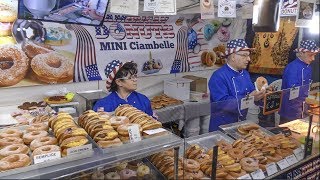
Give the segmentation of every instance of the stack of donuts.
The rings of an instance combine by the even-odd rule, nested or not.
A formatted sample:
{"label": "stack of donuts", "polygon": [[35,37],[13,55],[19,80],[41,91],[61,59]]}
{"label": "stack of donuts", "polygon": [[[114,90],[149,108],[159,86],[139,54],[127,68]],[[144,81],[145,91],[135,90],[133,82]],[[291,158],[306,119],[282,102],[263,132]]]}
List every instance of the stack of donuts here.
{"label": "stack of donuts", "polygon": [[62,153],[62,157],[67,155],[67,149],[70,148],[84,145],[88,143],[87,134],[87,133],[84,129],[77,126],[74,121],[71,115],[67,113],[61,112],[56,116],[54,116],[49,119],[49,125],[52,130],[53,133],[57,139],[57,141],[61,148]]}
{"label": "stack of donuts", "polygon": [[145,113],[130,105],[122,105],[118,107],[117,107],[115,111],[115,115],[118,116],[126,116],[129,120],[130,124],[131,123],[139,124],[144,132],[145,129],[146,130],[150,130],[160,128],[162,127],[162,123],[156,120],[151,116]]}

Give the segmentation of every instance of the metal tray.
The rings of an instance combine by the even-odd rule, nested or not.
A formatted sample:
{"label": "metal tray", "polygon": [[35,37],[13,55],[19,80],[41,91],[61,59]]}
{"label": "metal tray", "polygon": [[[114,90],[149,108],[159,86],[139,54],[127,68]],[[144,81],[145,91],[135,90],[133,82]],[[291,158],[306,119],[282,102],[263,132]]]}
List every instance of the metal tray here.
{"label": "metal tray", "polygon": [[[254,122],[246,120],[247,121],[242,121],[234,123],[223,125],[219,126],[220,129],[224,132],[232,137],[232,138],[237,139],[244,137],[244,135],[242,135],[238,132],[237,128],[241,125],[251,124],[254,123]],[[260,127],[260,130],[266,134],[266,136],[273,136],[274,134],[266,129],[262,127]]]}

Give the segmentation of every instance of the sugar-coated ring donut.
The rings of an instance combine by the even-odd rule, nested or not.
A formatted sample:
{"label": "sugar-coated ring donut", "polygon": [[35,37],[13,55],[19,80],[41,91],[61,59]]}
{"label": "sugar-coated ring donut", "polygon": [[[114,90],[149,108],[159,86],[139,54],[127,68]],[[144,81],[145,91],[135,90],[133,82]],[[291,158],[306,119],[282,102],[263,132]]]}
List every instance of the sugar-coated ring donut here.
{"label": "sugar-coated ring donut", "polygon": [[217,144],[221,149],[221,150],[226,152],[231,149],[232,149],[232,145],[223,140],[221,140],[217,142]]}
{"label": "sugar-coated ring donut", "polygon": [[26,128],[26,132],[37,131],[41,130],[46,131],[50,130],[49,129],[48,125],[44,123],[37,123],[33,124],[29,126]]}
{"label": "sugar-coated ring donut", "polygon": [[27,57],[24,52],[23,52],[19,49],[13,45],[1,45],[0,48],[0,61],[4,60],[8,62],[12,62],[14,64],[9,64],[8,66],[4,68],[0,68],[0,87],[11,86],[16,84],[22,80],[25,76],[27,72],[29,63],[29,61]]}
{"label": "sugar-coated ring donut", "polygon": [[258,161],[252,158],[244,158],[240,160],[240,162],[242,169],[248,172],[253,172],[259,169]]}
{"label": "sugar-coated ring donut", "polygon": [[2,159],[1,158],[0,165],[0,171],[5,171],[11,169],[13,169],[21,167],[29,166],[31,164],[31,160],[28,155],[24,154],[13,154],[15,155],[10,155]]}
{"label": "sugar-coated ring donut", "polygon": [[40,137],[33,140],[30,144],[30,148],[32,151],[39,147],[47,145],[57,145],[58,143],[56,138],[54,137],[44,136],[46,137]]}
{"label": "sugar-coated ring donut", "polygon": [[119,173],[121,179],[128,179],[132,177],[136,177],[137,175],[135,171],[128,169],[123,169],[125,170],[121,170]]}
{"label": "sugar-coated ring donut", "polygon": [[229,156],[236,160],[238,163],[243,157],[244,159],[244,155],[242,150],[237,148],[233,148],[233,149],[228,150],[228,152],[227,152]]}
{"label": "sugar-coated ring donut", "polygon": [[17,18],[17,13],[14,7],[10,6],[10,4],[4,3],[1,2],[0,5],[0,22],[14,22]]}
{"label": "sugar-coated ring donut", "polygon": [[73,63],[67,58],[55,52],[48,52],[50,53],[43,54],[39,54],[34,57],[31,62],[31,67],[34,74],[37,79],[43,82],[48,83],[58,83],[67,82],[73,79]]}
{"label": "sugar-coated ring donut", "polygon": [[185,170],[190,172],[199,171],[200,167],[200,164],[196,161],[192,159],[184,159],[183,162]]}
{"label": "sugar-coated ring donut", "polygon": [[137,169],[137,174],[139,177],[143,177],[145,175],[150,174],[150,168],[148,166],[144,165],[139,165]]}
{"label": "sugar-coated ring donut", "polygon": [[261,76],[257,78],[256,81],[257,88],[260,92],[261,91],[263,86],[266,84],[268,84],[268,83],[267,79]]}
{"label": "sugar-coated ring donut", "polygon": [[0,149],[3,147],[13,144],[24,144],[22,139],[19,137],[7,137],[3,138],[0,138]]}
{"label": "sugar-coated ring donut", "polygon": [[29,149],[26,145],[22,144],[13,144],[8,146],[7,146],[1,149],[0,152],[0,159],[1,159],[10,155],[17,154],[28,154],[30,150]]}
{"label": "sugar-coated ring donut", "polygon": [[46,146],[42,146],[37,148],[33,151],[32,156],[34,156],[44,154],[48,154],[46,153],[61,151],[60,147],[56,145],[44,145]]}
{"label": "sugar-coated ring donut", "polygon": [[26,133],[23,136],[23,140],[25,144],[29,145],[33,140],[40,137],[44,137],[48,135],[48,132],[44,131],[34,131]]}
{"label": "sugar-coated ring donut", "polygon": [[10,128],[8,129],[3,130],[0,134],[0,138],[13,137],[21,137],[23,133],[19,130],[18,129]]}

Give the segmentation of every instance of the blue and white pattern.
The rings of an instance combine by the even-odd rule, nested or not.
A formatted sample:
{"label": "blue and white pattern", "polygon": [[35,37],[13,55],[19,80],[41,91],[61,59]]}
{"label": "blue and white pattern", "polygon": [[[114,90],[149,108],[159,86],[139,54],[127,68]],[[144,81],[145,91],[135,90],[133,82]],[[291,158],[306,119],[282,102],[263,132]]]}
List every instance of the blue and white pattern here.
{"label": "blue and white pattern", "polygon": [[194,48],[197,44],[197,33],[191,28],[189,29],[188,30],[188,49],[194,49]]}
{"label": "blue and white pattern", "polygon": [[107,78],[106,83],[106,88],[110,90],[111,84],[116,74],[122,66],[124,64],[118,60],[114,60],[108,64],[107,65],[105,69],[105,74]]}
{"label": "blue and white pattern", "polygon": [[231,40],[228,44],[227,42],[227,49],[225,53],[225,56],[227,56],[233,53],[235,53],[240,51],[244,51],[253,50],[253,48],[249,48],[247,44],[244,39],[233,39],[235,40]]}
{"label": "blue and white pattern", "polygon": [[305,41],[301,41],[300,46],[301,47],[295,50],[297,52],[307,52],[318,53],[319,51],[319,47],[317,47],[316,42],[313,40],[303,40]]}
{"label": "blue and white pattern", "polygon": [[102,80],[102,79],[98,70],[97,64],[93,64],[93,65],[86,66],[85,68],[87,76],[90,82],[91,81],[98,80]]}

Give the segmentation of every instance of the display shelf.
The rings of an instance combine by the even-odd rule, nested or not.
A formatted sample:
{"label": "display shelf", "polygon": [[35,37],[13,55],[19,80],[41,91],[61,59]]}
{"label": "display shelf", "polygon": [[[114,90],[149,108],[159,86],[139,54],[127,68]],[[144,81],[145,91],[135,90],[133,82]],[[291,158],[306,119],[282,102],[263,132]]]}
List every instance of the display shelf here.
{"label": "display shelf", "polygon": [[39,167],[39,169],[33,169],[29,171],[21,173],[17,173],[8,175],[2,175],[1,178],[6,179],[50,179],[54,178],[63,177],[69,174],[72,174],[76,172],[81,172],[85,170],[94,168],[103,165],[113,167],[116,163],[124,161],[128,161],[142,158],[158,152],[160,152],[172,148],[181,146],[183,144],[183,140],[177,136],[171,133],[163,137],[162,136],[150,138],[150,140],[133,143],[129,144],[124,148],[119,147],[119,151],[114,151],[107,154],[103,154],[100,150],[95,149],[92,157],[86,158],[52,166],[48,167]]}

